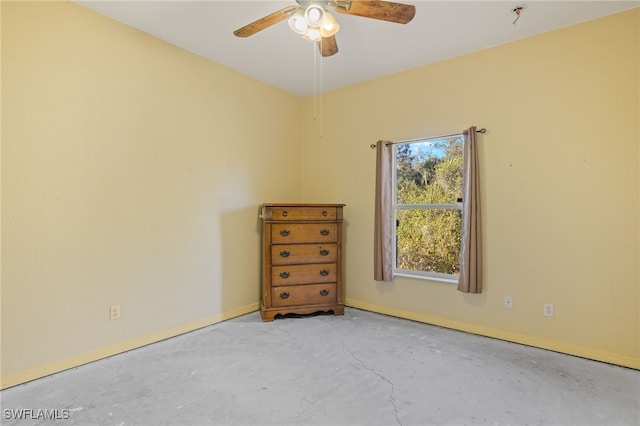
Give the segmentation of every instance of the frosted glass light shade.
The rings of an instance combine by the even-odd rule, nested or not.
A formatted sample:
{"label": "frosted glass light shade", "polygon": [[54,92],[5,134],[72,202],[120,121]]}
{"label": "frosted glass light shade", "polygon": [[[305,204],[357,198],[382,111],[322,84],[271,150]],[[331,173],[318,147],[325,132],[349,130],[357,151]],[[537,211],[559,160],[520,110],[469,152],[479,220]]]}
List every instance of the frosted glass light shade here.
{"label": "frosted glass light shade", "polygon": [[320,27],[324,23],[325,13],[324,9],[321,5],[311,3],[306,9],[304,15],[306,19],[308,25],[312,27]]}
{"label": "frosted glass light shade", "polygon": [[334,35],[339,29],[339,25],[336,19],[330,13],[326,13],[324,22],[320,28],[320,35],[323,37],[329,37]]}
{"label": "frosted glass light shade", "polygon": [[315,41],[319,41],[321,38],[320,30],[318,28],[310,27],[309,27],[303,37],[304,38],[308,40]]}
{"label": "frosted glass light shade", "polygon": [[303,9],[301,7],[288,18],[288,23],[291,29],[295,32],[302,35],[307,31],[308,25],[304,15]]}

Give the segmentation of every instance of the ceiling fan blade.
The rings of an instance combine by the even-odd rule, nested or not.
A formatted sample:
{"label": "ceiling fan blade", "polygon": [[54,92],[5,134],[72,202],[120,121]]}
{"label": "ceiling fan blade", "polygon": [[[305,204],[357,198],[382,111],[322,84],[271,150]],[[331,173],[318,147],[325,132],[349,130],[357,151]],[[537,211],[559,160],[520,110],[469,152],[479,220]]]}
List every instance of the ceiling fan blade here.
{"label": "ceiling fan blade", "polygon": [[297,9],[297,6],[289,6],[280,10],[270,14],[234,31],[234,35],[241,37],[247,37],[267,28],[288,18],[293,10]]}
{"label": "ceiling fan blade", "polygon": [[364,17],[398,23],[405,24],[411,21],[415,15],[416,10],[414,5],[403,4],[399,3],[377,0],[352,0],[346,7],[336,6],[335,10],[339,13]]}
{"label": "ceiling fan blade", "polygon": [[338,52],[338,48],[336,40],[335,35],[328,37],[323,37],[321,41],[318,44],[322,57],[326,57],[334,55]]}

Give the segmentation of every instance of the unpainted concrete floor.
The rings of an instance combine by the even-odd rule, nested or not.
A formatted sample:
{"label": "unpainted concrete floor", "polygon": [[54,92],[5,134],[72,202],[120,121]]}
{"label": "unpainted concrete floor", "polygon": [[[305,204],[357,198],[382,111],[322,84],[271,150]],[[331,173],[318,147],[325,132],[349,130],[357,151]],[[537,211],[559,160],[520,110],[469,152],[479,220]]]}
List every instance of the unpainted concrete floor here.
{"label": "unpainted concrete floor", "polygon": [[[2,392],[2,425],[52,424],[61,425],[482,425],[640,425],[640,371],[354,309],[346,309],[344,316],[326,315],[262,322],[257,312],[9,389]],[[43,410],[49,410],[60,418],[46,421]],[[22,421],[14,418],[24,408]]]}

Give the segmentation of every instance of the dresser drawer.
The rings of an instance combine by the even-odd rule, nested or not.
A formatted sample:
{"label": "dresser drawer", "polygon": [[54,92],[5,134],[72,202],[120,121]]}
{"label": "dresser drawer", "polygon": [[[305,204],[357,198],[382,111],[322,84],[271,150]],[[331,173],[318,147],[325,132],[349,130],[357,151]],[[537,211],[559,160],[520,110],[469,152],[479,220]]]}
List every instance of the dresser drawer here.
{"label": "dresser drawer", "polygon": [[336,283],[326,283],[324,284],[315,284],[296,286],[287,286],[273,287],[271,291],[272,299],[272,305],[276,307],[319,304],[318,305],[332,304],[336,303]]}
{"label": "dresser drawer", "polygon": [[279,266],[273,266],[272,271],[271,286],[308,284],[315,283],[336,282],[336,275],[337,265],[334,263],[330,264],[289,265]]}
{"label": "dresser drawer", "polygon": [[287,265],[309,263],[332,263],[337,261],[337,244],[286,244],[284,245],[273,245],[271,248],[271,265]]}
{"label": "dresser drawer", "polygon": [[310,207],[294,206],[292,207],[282,206],[276,207],[268,207],[269,211],[266,215],[270,215],[271,220],[281,221],[285,220],[298,221],[302,220],[306,221],[319,220],[325,220],[329,221],[336,220],[337,216],[337,210],[335,207],[325,206]]}
{"label": "dresser drawer", "polygon": [[318,224],[316,223],[291,223],[289,224],[272,224],[271,239],[273,244],[307,243],[337,242],[337,224],[333,223]]}

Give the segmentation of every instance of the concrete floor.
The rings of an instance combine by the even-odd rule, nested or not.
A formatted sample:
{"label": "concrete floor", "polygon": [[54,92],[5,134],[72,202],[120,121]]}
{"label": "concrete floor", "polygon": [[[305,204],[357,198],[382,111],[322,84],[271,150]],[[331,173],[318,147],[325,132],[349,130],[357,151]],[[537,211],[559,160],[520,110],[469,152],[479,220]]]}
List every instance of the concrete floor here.
{"label": "concrete floor", "polygon": [[[481,425],[640,425],[640,371],[634,370],[348,308],[345,315],[281,319],[266,324],[254,313],[139,349],[2,391],[2,425],[50,424],[73,425]],[[11,420],[8,410],[23,408],[33,410],[29,416],[37,417],[39,409],[58,410],[59,420]]]}

